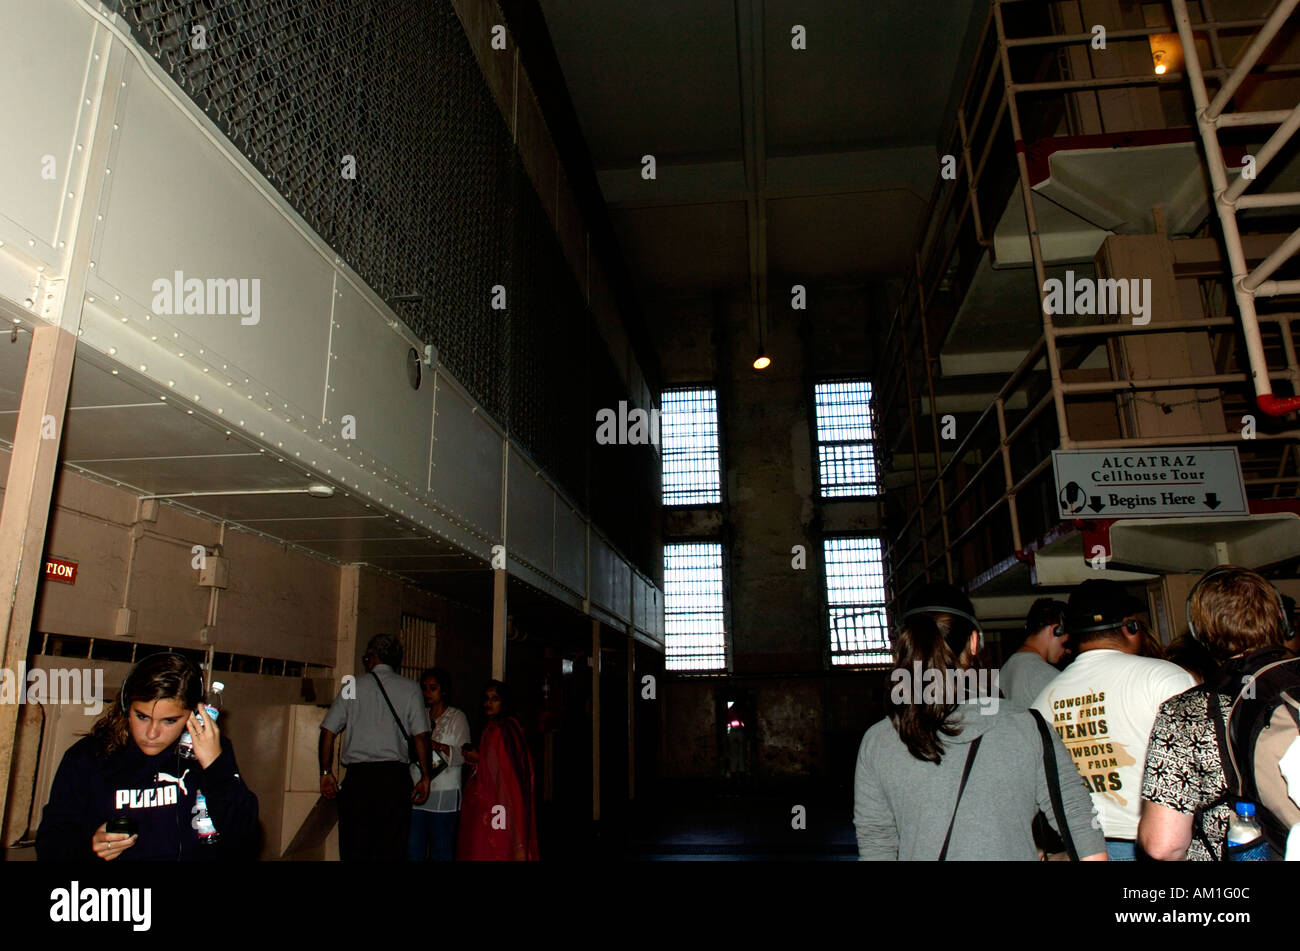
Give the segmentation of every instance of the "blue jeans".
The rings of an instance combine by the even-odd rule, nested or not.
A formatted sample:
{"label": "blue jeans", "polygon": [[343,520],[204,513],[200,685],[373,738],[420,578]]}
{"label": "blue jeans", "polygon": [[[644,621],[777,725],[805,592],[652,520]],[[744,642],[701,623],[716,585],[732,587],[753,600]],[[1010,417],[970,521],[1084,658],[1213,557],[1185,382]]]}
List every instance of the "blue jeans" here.
{"label": "blue jeans", "polygon": [[1136,861],[1136,845],[1134,841],[1116,840],[1106,840],[1106,847],[1109,861]]}
{"label": "blue jeans", "polygon": [[408,860],[413,861],[454,861],[455,844],[460,812],[434,812],[412,808],[408,854]]}

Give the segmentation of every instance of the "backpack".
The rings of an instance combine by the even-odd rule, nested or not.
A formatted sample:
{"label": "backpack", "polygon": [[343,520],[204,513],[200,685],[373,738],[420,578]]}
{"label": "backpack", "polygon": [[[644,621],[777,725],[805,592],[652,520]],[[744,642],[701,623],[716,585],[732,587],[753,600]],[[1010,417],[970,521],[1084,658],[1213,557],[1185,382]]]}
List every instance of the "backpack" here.
{"label": "backpack", "polygon": [[[1195,833],[1215,859],[1228,858],[1226,839],[1221,855],[1211,848],[1202,826],[1202,816],[1219,805],[1244,800],[1256,803],[1256,818],[1275,860],[1282,859],[1291,822],[1270,810],[1262,801],[1259,780],[1262,771],[1274,801],[1286,798],[1285,784],[1275,763],[1300,733],[1300,660],[1282,648],[1265,648],[1248,654],[1226,665],[1206,692],[1207,710],[1214,726],[1226,783],[1226,791],[1196,813]],[[1236,695],[1229,709],[1223,710],[1219,694]],[[1256,768],[1256,755],[1262,751],[1261,770]],[[1275,786],[1272,773],[1278,773]]]}

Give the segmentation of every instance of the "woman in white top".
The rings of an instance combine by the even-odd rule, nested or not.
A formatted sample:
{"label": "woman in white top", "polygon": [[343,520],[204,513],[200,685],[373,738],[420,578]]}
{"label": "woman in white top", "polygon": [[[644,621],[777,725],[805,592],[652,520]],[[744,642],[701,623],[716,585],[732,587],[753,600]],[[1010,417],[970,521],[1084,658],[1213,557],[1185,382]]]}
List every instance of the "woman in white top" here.
{"label": "woman in white top", "polygon": [[454,857],[461,802],[462,766],[465,761],[461,747],[470,741],[470,729],[466,715],[460,709],[447,705],[446,698],[450,691],[450,677],[443,668],[426,669],[421,675],[420,682],[432,728],[431,745],[435,753],[448,763],[448,767],[433,778],[427,800],[412,809],[408,856],[411,861],[451,861]]}

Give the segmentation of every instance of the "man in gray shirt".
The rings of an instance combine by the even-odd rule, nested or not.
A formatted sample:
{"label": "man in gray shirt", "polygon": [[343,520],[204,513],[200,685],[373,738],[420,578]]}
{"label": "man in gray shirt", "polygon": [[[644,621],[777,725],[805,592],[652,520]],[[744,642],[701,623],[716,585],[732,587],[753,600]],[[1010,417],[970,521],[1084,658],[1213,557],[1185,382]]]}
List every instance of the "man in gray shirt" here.
{"label": "man in gray shirt", "polygon": [[[400,640],[387,634],[372,637],[362,658],[367,674],[358,678],[344,678],[344,685],[322,722],[318,752],[321,771],[320,792],[326,799],[339,798],[340,856],[343,861],[401,861],[406,858],[412,803],[424,803],[429,793],[431,727],[419,685],[397,673],[404,652]],[[340,761],[348,769],[345,785],[340,789],[331,767],[335,737],[343,733]],[[409,769],[411,756],[404,732],[412,738],[421,777],[412,789]]]}
{"label": "man in gray shirt", "polygon": [[1068,637],[1062,625],[1067,603],[1049,598],[1040,598],[1033,603],[1026,619],[1027,637],[1023,644],[1005,663],[1000,671],[1000,687],[1006,699],[1018,708],[1027,709],[1038,696],[1046,685],[1059,675],[1059,670],[1055,667],[1068,651]]}

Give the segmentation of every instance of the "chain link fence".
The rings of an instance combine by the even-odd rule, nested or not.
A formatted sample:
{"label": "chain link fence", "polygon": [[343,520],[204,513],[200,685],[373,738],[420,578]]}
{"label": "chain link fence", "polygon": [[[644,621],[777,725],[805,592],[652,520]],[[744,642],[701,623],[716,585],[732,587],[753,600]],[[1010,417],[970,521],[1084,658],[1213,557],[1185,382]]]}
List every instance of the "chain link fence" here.
{"label": "chain link fence", "polygon": [[[594,447],[595,411],[627,396],[609,389],[613,365],[450,2],[436,0],[101,0],[126,20],[134,36],[311,226],[425,342],[434,344],[447,368],[582,506],[592,507],[592,484],[642,488],[654,461],[645,453],[605,452]],[[655,576],[644,507],[601,503],[591,515],[640,567]],[[506,309],[492,308],[493,287],[505,288]]]}

